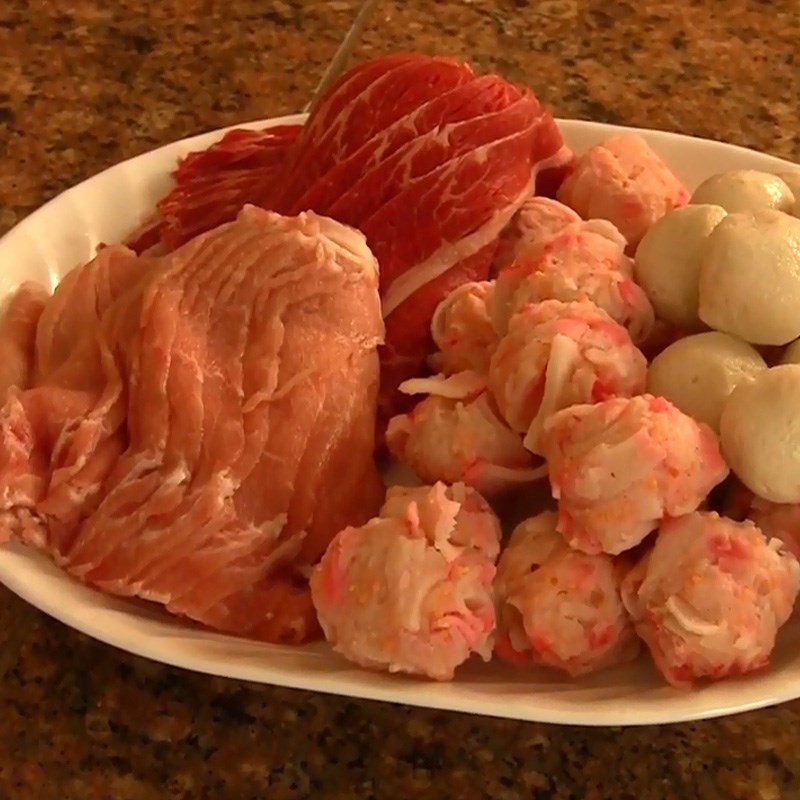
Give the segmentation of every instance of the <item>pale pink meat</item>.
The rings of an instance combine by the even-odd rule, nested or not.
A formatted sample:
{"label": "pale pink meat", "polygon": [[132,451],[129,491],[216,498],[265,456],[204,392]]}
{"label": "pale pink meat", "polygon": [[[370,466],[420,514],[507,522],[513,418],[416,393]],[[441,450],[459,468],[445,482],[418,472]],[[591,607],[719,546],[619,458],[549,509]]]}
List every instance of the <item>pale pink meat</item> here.
{"label": "pale pink meat", "polygon": [[686,188],[641,136],[633,134],[622,134],[613,136],[590,149],[576,160],[573,171],[562,184],[557,194],[558,199],[575,210],[585,219],[600,218],[611,220],[624,235],[632,251],[652,224],[670,210],[688,203],[690,195]]}
{"label": "pale pink meat", "polygon": [[440,483],[430,487],[391,490],[381,516],[360,527],[349,527],[337,535],[311,576],[312,596],[325,636],[337,652],[366,668],[421,675],[440,680],[452,679],[455,669],[474,653],[490,660],[495,622],[491,585],[495,572],[494,560],[499,549],[500,525],[484,501],[479,501],[463,486],[446,487]]}
{"label": "pale pink meat", "polygon": [[616,563],[606,554],[590,555],[570,549],[556,530],[557,514],[546,512],[519,523],[500,557],[495,585],[498,625],[496,653],[519,664],[529,663],[557,668],[574,677],[633,659],[639,651],[637,638],[620,596],[620,582],[625,573],[625,565]]}
{"label": "pale pink meat", "polygon": [[49,294],[41,285],[31,282],[25,282],[17,289],[9,300],[0,318],[0,404],[4,403],[12,388],[26,389],[33,377],[32,372],[33,356],[38,322],[47,302]]}
{"label": "pale pink meat", "polygon": [[800,566],[794,556],[785,551],[776,539],[768,540],[752,522],[738,523],[714,513],[693,513],[662,523],[654,547],[626,577],[623,583],[623,599],[635,622],[637,632],[646,643],[660,672],[673,686],[686,687],[701,678],[715,679],[748,672],[767,666],[778,630],[789,618],[800,586]]}
{"label": "pale pink meat", "polygon": [[[463,482],[488,495],[494,495],[542,478],[546,473],[541,466],[535,467],[532,456],[523,445],[521,437],[509,428],[499,415],[489,394],[482,389],[475,393],[452,396],[433,393],[418,403],[409,413],[395,416],[389,422],[386,439],[390,452],[407,465],[424,481],[431,483],[440,480],[448,483]],[[430,384],[430,391],[441,392],[444,388],[429,381],[409,381],[413,383]]]}
{"label": "pale pink meat", "polygon": [[434,313],[431,324],[431,332],[434,343],[440,349],[428,359],[434,368],[446,374],[451,374],[466,370],[474,370],[482,373],[487,371],[491,355],[497,343],[497,339],[490,315],[490,308],[494,291],[494,281],[481,281],[462,284],[441,301]]}
{"label": "pale pink meat", "polygon": [[64,278],[39,320],[33,387],[10,398],[0,412],[0,518],[4,530],[48,552],[68,573],[108,592],[156,601],[171,611],[225,631],[272,640],[300,641],[314,634],[316,625],[305,574],[339,529],[368,519],[380,504],[381,484],[372,456],[378,376],[377,348],[383,334],[377,287],[377,265],[360,233],[312,213],[289,218],[247,206],[237,219],[195,239],[166,257],[138,257],[122,246],[103,248],[95,260]]}
{"label": "pale pink meat", "polygon": [[537,258],[542,247],[555,235],[571,224],[580,222],[581,218],[575,211],[562,203],[547,197],[531,196],[521,206],[501,235],[494,261],[494,269],[501,271],[516,261]]}
{"label": "pale pink meat", "polygon": [[534,452],[539,452],[539,434],[546,418],[558,410],[577,403],[593,402],[616,396],[631,396],[644,390],[646,367],[645,359],[633,344],[627,331],[601,309],[587,301],[565,303],[558,300],[548,300],[538,304],[525,306],[511,318],[507,332],[498,345],[491,359],[489,374],[489,386],[501,413],[513,430],[526,434],[525,445]]}
{"label": "pale pink meat", "polygon": [[492,320],[497,331],[503,333],[507,328],[510,317],[526,304],[552,299],[568,302],[585,299],[591,301],[608,313],[614,320],[627,328],[633,341],[638,344],[649,336],[655,322],[653,309],[645,293],[632,279],[632,260],[624,254],[625,240],[612,224],[603,219],[570,224],[547,240],[532,256],[521,258],[499,274],[492,300]]}
{"label": "pale pink meat", "polygon": [[721,456],[717,440],[711,429],[682,413],[664,398],[644,395],[630,398],[616,398],[594,405],[577,405],[554,414],[546,423],[542,438],[543,453],[548,462],[553,495],[559,502],[559,531],[570,545],[585,552],[618,554],[639,544],[663,519],[689,513],[697,509],[712,489],[728,475],[728,468]]}

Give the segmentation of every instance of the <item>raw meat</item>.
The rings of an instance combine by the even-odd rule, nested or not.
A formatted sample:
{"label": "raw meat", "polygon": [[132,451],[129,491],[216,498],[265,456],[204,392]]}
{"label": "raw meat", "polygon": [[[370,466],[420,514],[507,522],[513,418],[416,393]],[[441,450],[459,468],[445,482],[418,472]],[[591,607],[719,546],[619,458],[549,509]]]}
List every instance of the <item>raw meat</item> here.
{"label": "raw meat", "polygon": [[376,263],[361,233],[311,213],[292,219],[247,206],[235,220],[195,239],[166,257],[138,257],[122,246],[105,247],[91,263],[67,275],[39,319],[32,389],[12,391],[0,414],[0,529],[44,550],[70,574],[107,592],[150,600],[214,628],[273,641],[301,641],[315,633],[316,623],[305,576],[339,529],[368,520],[381,502],[382,487],[372,456],[378,376],[377,347],[383,336]]}
{"label": "raw meat", "polygon": [[500,538],[500,525],[488,505],[475,491],[458,484],[449,488],[439,482],[432,487],[390,488],[381,516],[360,527],[349,527],[338,534],[311,577],[312,596],[327,639],[346,658],[367,668],[428,676],[440,680],[452,679],[454,670],[474,653],[490,660],[495,619],[491,590]]}
{"label": "raw meat", "polygon": [[34,282],[28,282],[21,285],[11,298],[0,319],[0,404],[4,403],[12,387],[23,389],[27,388],[32,378],[32,367],[37,325],[48,298],[48,293],[44,288]]}
{"label": "raw meat", "polygon": [[416,372],[430,347],[428,324],[439,301],[462,282],[486,279],[500,232],[533,189],[536,173],[547,166],[557,166],[571,158],[552,117],[531,92],[491,75],[476,77],[468,65],[449,59],[402,53],[366,62],[343,76],[318,103],[298,141],[297,157],[279,207],[289,213],[311,208],[362,229],[380,264],[384,315],[387,319],[387,343],[383,357],[382,394],[387,413],[397,404],[396,386]]}
{"label": "raw meat", "polygon": [[[572,159],[550,113],[528,89],[517,87],[495,75],[476,76],[466,63],[447,58],[401,53],[372,59],[346,72],[319,99],[290,153],[282,177],[270,181],[269,200],[255,200],[287,215],[310,209],[363,230],[380,265],[383,311],[387,326],[381,387],[382,404],[385,420],[402,402],[396,386],[418,371],[431,347],[429,324],[438,302],[462,282],[486,280],[501,231],[533,189],[539,171],[561,167]],[[171,215],[180,216],[180,196],[176,196]],[[271,191],[277,182],[283,190],[276,196]],[[224,201],[231,207],[237,205],[231,196]]]}
{"label": "raw meat", "polygon": [[220,141],[203,151],[192,152],[180,161],[173,175],[175,187],[159,201],[156,213],[128,238],[127,244],[139,254],[154,246],[166,251],[174,249],[197,235],[234,219],[246,203],[268,208],[274,205],[273,198],[280,186],[280,175],[285,170],[290,151],[301,128],[298,124],[258,130],[235,129],[226,133]]}

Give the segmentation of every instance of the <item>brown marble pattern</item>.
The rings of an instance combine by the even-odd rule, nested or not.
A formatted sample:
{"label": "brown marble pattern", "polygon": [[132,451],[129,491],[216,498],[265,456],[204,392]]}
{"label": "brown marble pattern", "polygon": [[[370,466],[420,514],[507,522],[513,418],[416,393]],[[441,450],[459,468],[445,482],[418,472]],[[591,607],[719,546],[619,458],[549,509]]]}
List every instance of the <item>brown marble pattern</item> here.
{"label": "brown marble pattern", "polygon": [[[638,729],[577,729],[494,720],[339,699],[202,677],[151,664],[88,640],[48,619],[0,589],[0,797],[4,800],[171,800],[179,798],[407,798],[554,798],[558,800],[800,799],[800,702],[719,721]],[[0,4],[0,234],[56,193],[115,162],[185,135],[245,120],[294,111],[303,106],[352,17],[356,2],[303,0],[3,0]],[[364,57],[395,48],[454,53],[534,87],[561,115],[660,128],[733,141],[800,161],[800,4],[795,0],[443,0],[384,0],[358,51]]]}

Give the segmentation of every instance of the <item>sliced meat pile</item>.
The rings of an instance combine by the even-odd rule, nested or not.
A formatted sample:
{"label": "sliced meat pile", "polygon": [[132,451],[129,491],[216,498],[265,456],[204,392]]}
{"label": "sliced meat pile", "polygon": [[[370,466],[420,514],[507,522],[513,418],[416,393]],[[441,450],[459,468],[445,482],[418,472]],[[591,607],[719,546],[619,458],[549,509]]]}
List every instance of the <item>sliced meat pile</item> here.
{"label": "sliced meat pile", "polygon": [[[244,183],[238,202],[265,204],[286,215],[310,209],[361,229],[380,265],[383,311],[387,326],[387,342],[382,357],[382,408],[386,417],[401,400],[397,385],[417,372],[430,348],[429,322],[437,305],[456,285],[487,278],[501,231],[532,191],[538,173],[548,170],[558,176],[571,159],[551,114],[528,89],[517,87],[494,75],[476,76],[467,63],[417,54],[395,54],[365,62],[348,71],[320,98],[290,152],[277,197],[273,193],[276,181],[271,178],[266,198],[254,196],[255,184]],[[187,213],[179,192],[161,202],[174,220],[187,215],[195,222],[200,218],[193,207]],[[213,160],[208,166],[211,184],[217,169]],[[226,214],[237,202],[226,197]],[[190,207],[196,196],[185,201]]]}
{"label": "sliced meat pile", "polygon": [[15,324],[7,324],[0,349],[23,354],[36,334],[34,361],[11,382],[28,386],[6,389],[0,414],[0,531],[46,551],[70,574],[105,591],[162,603],[169,610],[221,630],[276,641],[301,641],[318,632],[306,577],[335,534],[347,525],[360,525],[376,513],[383,495],[372,454],[379,371],[377,348],[383,337],[376,262],[360,232],[311,213],[289,218],[248,206],[231,222],[193,240],[165,257],[139,256],[123,246],[104,247],[93,261],[66,276],[36,321],[38,300],[28,289],[14,300]]}

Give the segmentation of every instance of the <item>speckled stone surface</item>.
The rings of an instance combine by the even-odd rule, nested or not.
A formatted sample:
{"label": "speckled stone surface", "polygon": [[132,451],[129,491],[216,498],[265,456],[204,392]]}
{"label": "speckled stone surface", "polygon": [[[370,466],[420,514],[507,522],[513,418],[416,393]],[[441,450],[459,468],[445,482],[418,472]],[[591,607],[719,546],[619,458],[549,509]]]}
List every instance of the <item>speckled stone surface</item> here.
{"label": "speckled stone surface", "polygon": [[[135,800],[286,798],[541,798],[601,800],[800,799],[800,702],[713,722],[638,729],[577,729],[494,720],[340,699],[195,676],[134,658],[70,632],[0,589],[0,799]],[[185,135],[240,121],[294,111],[303,106],[352,17],[355,2],[285,0],[60,0],[0,1],[0,234],[56,193],[111,164]],[[531,85],[562,116],[621,122],[728,140],[800,161],[800,3],[796,0],[660,0],[629,2],[594,0],[510,0],[443,2],[384,0],[359,49],[360,57],[395,48],[454,53]]]}

